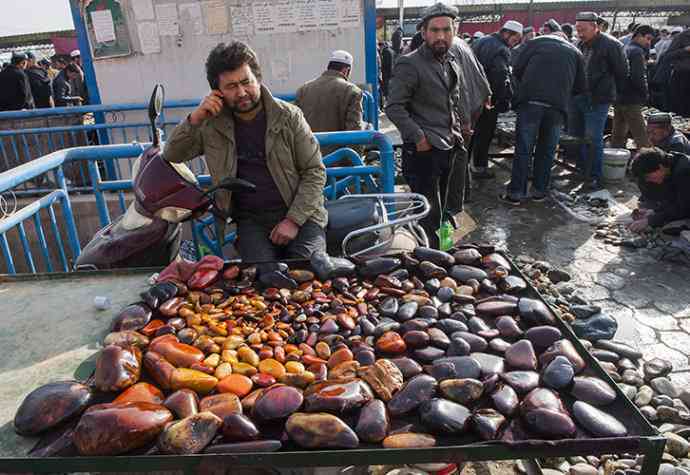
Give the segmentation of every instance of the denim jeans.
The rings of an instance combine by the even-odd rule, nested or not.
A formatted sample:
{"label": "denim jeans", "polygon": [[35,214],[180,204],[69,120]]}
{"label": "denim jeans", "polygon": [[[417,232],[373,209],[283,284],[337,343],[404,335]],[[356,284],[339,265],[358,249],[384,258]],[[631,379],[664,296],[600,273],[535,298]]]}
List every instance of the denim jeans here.
{"label": "denim jeans", "polygon": [[554,108],[528,103],[520,106],[517,112],[515,156],[513,161],[511,181],[508,186],[508,194],[513,198],[519,199],[527,197],[527,188],[529,165],[529,160],[535,145],[533,187],[536,193],[543,195],[547,192],[555,152],[559,141],[563,119],[562,112]]}
{"label": "denim jeans", "polygon": [[[573,100],[569,112],[569,124],[568,129],[570,134],[577,137],[588,138],[594,150],[591,177],[597,180],[601,179],[603,168],[603,137],[610,104],[595,104],[591,102],[591,98],[586,95],[578,95]],[[587,145],[580,145],[577,160],[577,165],[579,169],[584,171],[585,164],[589,150]]]}

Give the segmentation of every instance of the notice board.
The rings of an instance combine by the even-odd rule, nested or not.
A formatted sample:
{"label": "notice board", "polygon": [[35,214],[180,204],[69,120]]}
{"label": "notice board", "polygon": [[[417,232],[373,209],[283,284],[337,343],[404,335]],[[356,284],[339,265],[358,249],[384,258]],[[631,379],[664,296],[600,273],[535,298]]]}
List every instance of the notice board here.
{"label": "notice board", "polygon": [[[122,9],[123,21],[131,41],[131,53],[120,57],[95,57],[94,64],[101,97],[103,104],[147,101],[154,84],[161,83],[165,86],[167,100],[201,98],[210,91],[203,66],[209,52],[217,43],[238,40],[246,42],[257,52],[262,69],[264,83],[276,94],[292,94],[300,85],[324,72],[331,50],[342,49],[349,51],[355,58],[351,79],[358,84],[365,84],[365,0],[117,0]],[[89,41],[96,39],[90,33]],[[101,25],[107,23],[100,17]],[[93,0],[99,2],[116,0]],[[102,35],[111,34],[105,30]]]}

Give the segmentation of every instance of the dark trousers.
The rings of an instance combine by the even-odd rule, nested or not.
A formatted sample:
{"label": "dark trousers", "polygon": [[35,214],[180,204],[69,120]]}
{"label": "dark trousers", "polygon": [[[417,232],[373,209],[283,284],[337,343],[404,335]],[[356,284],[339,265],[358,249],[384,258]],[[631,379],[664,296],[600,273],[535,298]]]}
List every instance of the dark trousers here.
{"label": "dark trousers", "polygon": [[442,222],[446,205],[449,181],[453,172],[454,150],[443,150],[435,149],[425,152],[417,152],[415,144],[405,143],[403,147],[402,166],[403,175],[412,192],[424,195],[430,203],[430,212],[420,223],[426,233],[429,240],[430,247],[439,249],[439,238],[437,232]]}
{"label": "dark trousers", "polygon": [[324,228],[309,220],[301,226],[297,237],[286,246],[282,247],[272,243],[270,239],[271,230],[286,216],[286,209],[265,211],[254,210],[250,213],[238,213],[237,219],[237,232],[238,236],[237,243],[238,250],[244,262],[273,262],[285,259],[309,259],[315,251],[326,251],[326,240]]}
{"label": "dark trousers", "polygon": [[475,167],[480,167],[484,168],[488,166],[488,155],[490,146],[495,134],[497,123],[498,112],[495,107],[490,109],[484,109],[479,118],[475,127],[475,132],[472,138],[472,162]]}
{"label": "dark trousers", "polygon": [[559,110],[549,107],[527,103],[519,107],[517,114],[515,155],[513,160],[511,181],[508,187],[508,192],[511,197],[518,199],[525,198],[527,194],[527,188],[529,165],[530,158],[534,149],[534,173],[533,188],[536,193],[542,195],[546,194],[551,173],[551,169],[560,137],[561,127],[563,123],[563,115]]}
{"label": "dark trousers", "polygon": [[463,147],[457,147],[455,150],[455,157],[451,177],[448,186],[448,192],[446,209],[451,216],[463,212],[465,199],[469,199],[471,181],[471,175],[468,170],[469,166],[468,158],[469,154],[467,150]]}

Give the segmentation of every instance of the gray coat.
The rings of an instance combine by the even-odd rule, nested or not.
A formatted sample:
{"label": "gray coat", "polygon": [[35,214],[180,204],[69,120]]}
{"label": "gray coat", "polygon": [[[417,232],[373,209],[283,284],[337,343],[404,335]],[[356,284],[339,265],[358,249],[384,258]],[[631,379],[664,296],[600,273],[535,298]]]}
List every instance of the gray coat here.
{"label": "gray coat", "polygon": [[397,61],[391,82],[386,114],[399,130],[404,143],[417,143],[425,136],[433,147],[442,150],[448,150],[462,143],[461,122],[458,113],[461,77],[457,58],[451,48],[447,55],[450,75],[444,74],[444,65],[435,59],[431,50],[424,44],[412,53],[400,57]]}
{"label": "gray coat", "polygon": [[472,116],[479,112],[487,100],[492,95],[491,89],[483,68],[467,43],[463,40],[456,37],[453,42],[452,50],[455,54],[460,65],[461,83],[459,111],[458,111],[462,125],[472,127]]}

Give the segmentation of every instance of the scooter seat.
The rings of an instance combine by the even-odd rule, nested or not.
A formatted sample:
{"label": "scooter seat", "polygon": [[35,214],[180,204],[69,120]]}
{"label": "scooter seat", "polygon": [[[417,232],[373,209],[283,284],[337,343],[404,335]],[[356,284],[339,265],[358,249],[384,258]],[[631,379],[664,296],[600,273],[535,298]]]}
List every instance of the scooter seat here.
{"label": "scooter seat", "polygon": [[[328,254],[337,256],[342,254],[342,244],[347,235],[353,231],[378,224],[383,221],[376,197],[360,199],[348,199],[327,201],[325,207],[328,213],[328,225],[326,230]],[[373,232],[354,238],[348,246],[348,251],[353,252],[372,246],[379,240],[379,232]]]}

